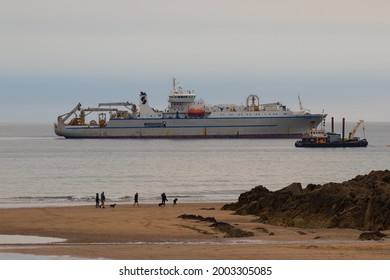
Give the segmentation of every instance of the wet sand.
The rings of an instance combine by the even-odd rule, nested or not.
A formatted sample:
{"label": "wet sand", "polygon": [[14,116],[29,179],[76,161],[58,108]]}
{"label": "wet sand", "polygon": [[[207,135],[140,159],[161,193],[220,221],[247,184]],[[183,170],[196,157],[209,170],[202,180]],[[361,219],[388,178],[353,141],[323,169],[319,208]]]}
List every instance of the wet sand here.
{"label": "wet sand", "polygon": [[[61,238],[67,241],[48,244],[0,244],[0,252],[29,254],[51,256],[67,256],[76,258],[99,259],[128,259],[147,260],[168,259],[172,260],[179,259],[185,260],[208,259],[222,260],[226,259],[313,260],[337,260],[341,259],[356,260],[366,260],[373,259],[390,260],[390,238],[380,241],[361,241],[357,239],[362,231],[349,229],[287,228],[258,223],[256,216],[243,216],[235,215],[230,211],[220,210],[222,203],[182,203],[174,207],[170,204],[164,207],[150,204],[133,207],[129,205],[118,205],[114,208],[96,209],[93,205],[89,206],[0,209],[0,235],[26,235]],[[201,215],[203,217],[213,217],[219,222],[225,222],[237,228],[254,233],[253,237],[225,238],[225,234],[210,227],[211,223],[177,218],[183,214]],[[390,234],[390,230],[383,233]]]}

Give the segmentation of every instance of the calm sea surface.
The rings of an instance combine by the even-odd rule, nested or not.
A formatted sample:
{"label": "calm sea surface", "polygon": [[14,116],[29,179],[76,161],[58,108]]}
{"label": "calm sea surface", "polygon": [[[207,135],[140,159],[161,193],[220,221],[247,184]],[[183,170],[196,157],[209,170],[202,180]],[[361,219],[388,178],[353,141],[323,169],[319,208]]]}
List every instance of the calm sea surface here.
{"label": "calm sea surface", "polygon": [[[46,205],[67,205],[94,204],[94,193],[105,191],[107,202],[132,203],[134,193],[138,191],[140,203],[158,203],[162,192],[166,193],[170,203],[175,196],[182,202],[207,202],[212,201],[225,202],[236,201],[240,194],[260,184],[271,190],[277,190],[295,182],[301,182],[305,188],[308,183],[322,184],[328,182],[341,182],[374,170],[390,169],[390,123],[365,123],[365,131],[369,146],[365,148],[307,149],[293,147],[296,139],[281,140],[247,139],[173,140],[140,140],[128,139],[108,140],[104,139],[86,140],[63,139],[54,135],[52,124],[12,124],[0,123],[0,207],[26,207]],[[347,124],[347,132],[354,124]],[[363,136],[360,128],[357,136]],[[340,132],[338,123],[335,130]]]}

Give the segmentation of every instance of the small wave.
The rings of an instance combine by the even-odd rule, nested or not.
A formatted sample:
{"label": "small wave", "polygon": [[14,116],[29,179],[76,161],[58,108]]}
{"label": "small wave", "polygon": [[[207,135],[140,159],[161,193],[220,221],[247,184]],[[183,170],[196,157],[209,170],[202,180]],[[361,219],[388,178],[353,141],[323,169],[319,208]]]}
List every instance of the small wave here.
{"label": "small wave", "polygon": [[35,236],[23,235],[0,235],[0,244],[37,244],[50,243],[54,243],[65,242],[66,240],[67,239],[48,237]]}
{"label": "small wave", "polygon": [[209,240],[182,240],[160,241],[142,241],[120,242],[102,242],[70,243],[65,244],[61,244],[61,246],[94,245],[121,245],[119,246],[128,245],[191,245],[220,245],[224,246],[229,245],[299,245],[322,244],[347,244],[357,242],[354,240],[290,240],[274,240],[252,239],[244,239],[240,240],[232,239],[211,239]]}
{"label": "small wave", "polygon": [[18,196],[20,197],[9,198],[12,200],[24,200],[29,201],[33,200],[37,201],[54,200],[65,200],[70,201],[74,199],[74,197],[70,196]]}
{"label": "small wave", "polygon": [[0,141],[9,141],[26,140],[53,140],[56,138],[54,137],[13,137],[15,136],[6,137],[2,136],[1,138],[0,136]]}
{"label": "small wave", "polygon": [[[95,196],[74,196],[66,195],[64,196],[23,196],[4,198],[0,198],[0,207],[30,207],[48,205],[54,206],[67,205],[65,206],[72,205],[83,205],[93,203],[95,203]],[[119,196],[115,197],[110,197],[106,202],[117,202],[119,203],[130,202],[132,198],[129,196]]]}

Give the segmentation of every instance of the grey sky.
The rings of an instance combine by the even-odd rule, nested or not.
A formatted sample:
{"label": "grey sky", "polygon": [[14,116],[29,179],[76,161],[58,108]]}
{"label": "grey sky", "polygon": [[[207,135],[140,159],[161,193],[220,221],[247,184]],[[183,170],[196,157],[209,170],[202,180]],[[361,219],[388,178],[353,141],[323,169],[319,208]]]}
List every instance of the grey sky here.
{"label": "grey sky", "polygon": [[264,102],[280,101],[293,109],[298,109],[297,94],[301,96],[305,106],[313,112],[325,112],[337,118],[345,117],[352,122],[361,118],[367,121],[389,121],[390,87],[390,2],[377,0],[336,0],[258,1],[252,0],[234,1],[178,1],[152,1],[46,0],[0,0],[0,121],[23,121],[54,122],[57,115],[67,112],[79,101],[88,107],[103,101],[138,101],[138,91],[148,91],[150,103],[158,109],[165,109],[171,76],[176,76],[184,88],[193,89],[208,103],[242,103],[248,94],[257,93]]}

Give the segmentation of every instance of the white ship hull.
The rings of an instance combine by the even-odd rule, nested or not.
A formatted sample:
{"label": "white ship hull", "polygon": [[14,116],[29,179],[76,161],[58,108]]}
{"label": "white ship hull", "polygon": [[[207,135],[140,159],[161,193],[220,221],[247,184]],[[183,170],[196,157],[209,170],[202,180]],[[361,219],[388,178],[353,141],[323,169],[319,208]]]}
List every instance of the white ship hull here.
{"label": "white ship hull", "polygon": [[111,120],[105,127],[93,126],[72,126],[56,125],[56,134],[68,138],[300,138],[304,132],[316,126],[321,122],[323,115],[303,115],[299,116],[277,117],[242,118],[190,119],[151,119],[117,120]]}

